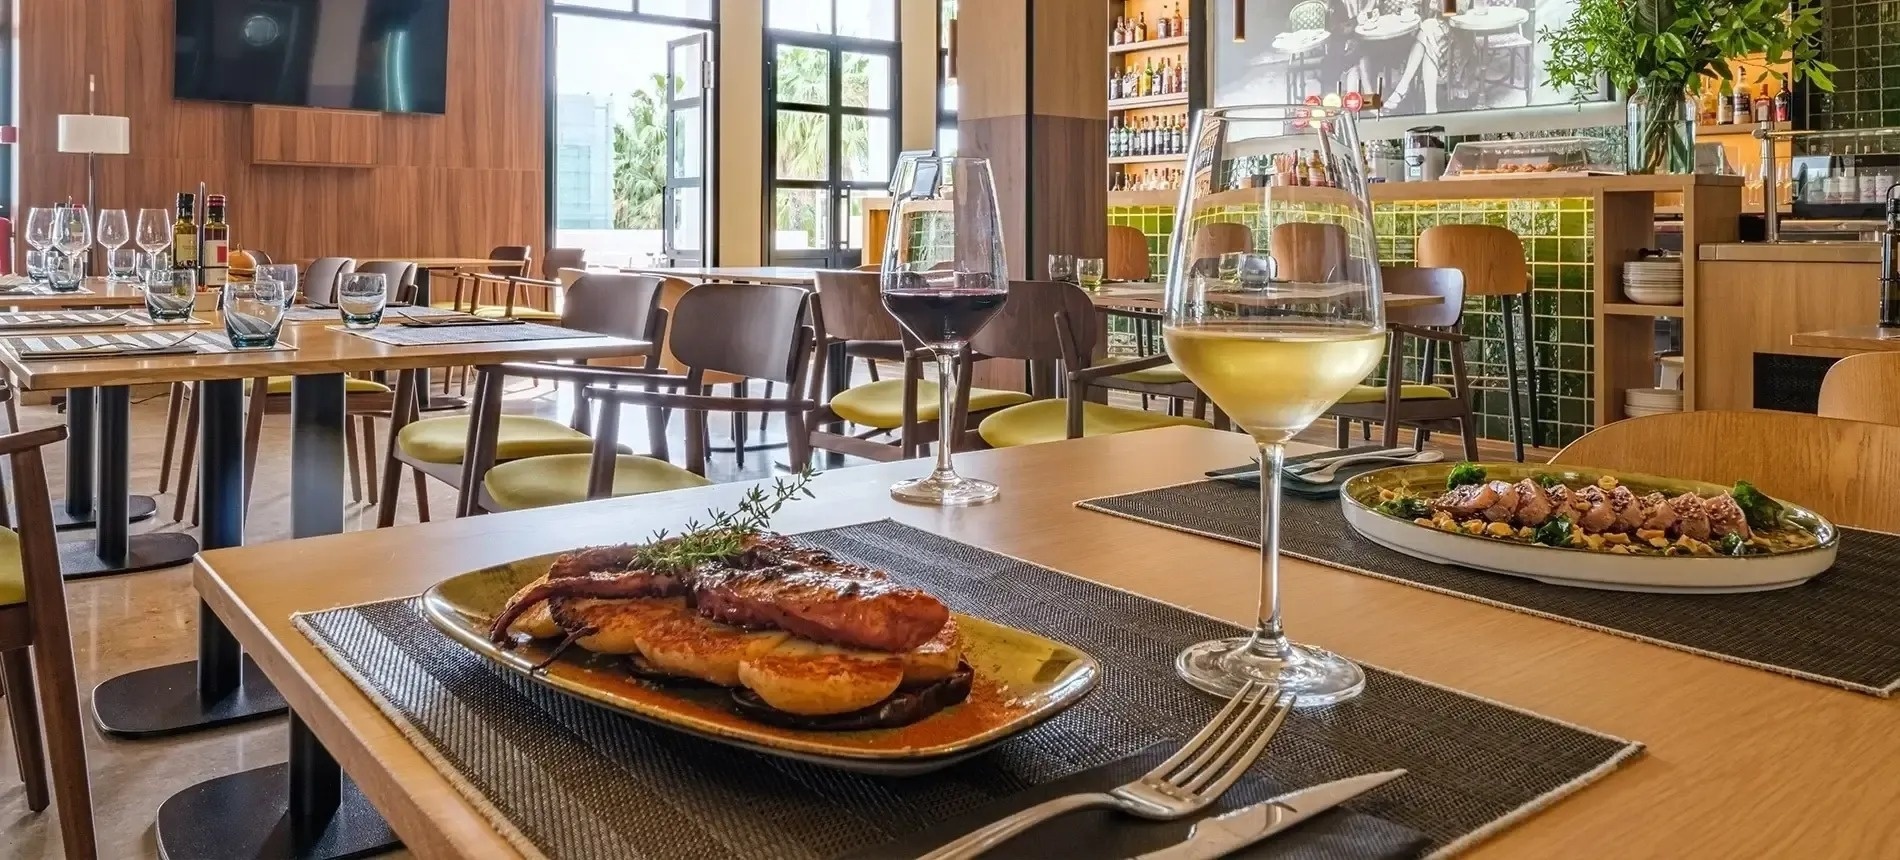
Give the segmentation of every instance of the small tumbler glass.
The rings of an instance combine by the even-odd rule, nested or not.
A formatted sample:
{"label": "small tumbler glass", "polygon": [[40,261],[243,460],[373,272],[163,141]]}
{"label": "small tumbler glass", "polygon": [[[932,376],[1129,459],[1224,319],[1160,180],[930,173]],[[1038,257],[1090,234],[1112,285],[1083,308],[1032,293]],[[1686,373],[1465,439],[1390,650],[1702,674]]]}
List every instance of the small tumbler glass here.
{"label": "small tumbler glass", "polygon": [[107,254],[108,277],[116,282],[129,282],[135,280],[140,264],[140,252],[134,248],[123,247],[110,250]]}
{"label": "small tumbler glass", "polygon": [[1076,259],[1074,255],[1068,254],[1049,254],[1047,263],[1048,277],[1051,281],[1073,282],[1075,277],[1075,269]]}
{"label": "small tumbler glass", "polygon": [[1098,290],[1102,285],[1104,277],[1105,261],[1101,258],[1081,258],[1076,261],[1076,272],[1079,285],[1090,291]]}
{"label": "small tumbler glass", "polygon": [[298,293],[299,281],[298,268],[293,264],[266,264],[255,267],[254,280],[274,280],[284,285],[286,289],[287,303],[294,303]]}
{"label": "small tumbler glass", "polygon": [[268,349],[276,346],[287,311],[287,286],[281,281],[266,278],[261,274],[252,282],[228,282],[224,288],[223,312],[227,336],[235,349]]}
{"label": "small tumbler glass", "polygon": [[33,249],[26,251],[25,258],[26,275],[32,284],[45,284],[49,279],[48,260],[55,253],[48,250]]}
{"label": "small tumbler glass", "polygon": [[85,255],[81,253],[67,253],[59,251],[50,251],[48,259],[48,277],[53,291],[64,293],[78,292],[82,287],[85,276]]}
{"label": "small tumbler glass", "polygon": [[143,282],[146,312],[156,322],[181,322],[192,319],[196,294],[196,270],[190,269],[151,268],[145,270]]}
{"label": "small tumbler glass", "polygon": [[357,330],[373,329],[380,325],[388,299],[387,277],[380,273],[350,273],[342,278],[337,295],[339,311],[346,329]]}

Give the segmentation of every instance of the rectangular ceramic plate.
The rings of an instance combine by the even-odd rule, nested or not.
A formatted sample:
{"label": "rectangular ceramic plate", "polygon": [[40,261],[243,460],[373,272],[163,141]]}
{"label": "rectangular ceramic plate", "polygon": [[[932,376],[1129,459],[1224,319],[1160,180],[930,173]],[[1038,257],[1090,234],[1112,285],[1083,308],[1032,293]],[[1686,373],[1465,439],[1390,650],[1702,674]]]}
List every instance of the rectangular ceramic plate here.
{"label": "rectangular ceramic plate", "polygon": [[1094,658],[1060,642],[970,616],[955,615],[965,641],[965,660],[975,671],[969,699],[912,725],[891,729],[844,732],[803,731],[763,725],[732,713],[724,689],[687,685],[660,685],[631,678],[615,659],[574,648],[542,672],[529,669],[546,657],[554,643],[537,641],[507,651],[488,641],[490,622],[515,592],[546,572],[556,553],[464,573],[437,584],[424,595],[424,615],[445,634],[499,665],[560,692],[676,730],[755,751],[846,769],[883,774],[916,774],[948,766],[1055,715],[1085,696],[1096,685],[1101,671]]}

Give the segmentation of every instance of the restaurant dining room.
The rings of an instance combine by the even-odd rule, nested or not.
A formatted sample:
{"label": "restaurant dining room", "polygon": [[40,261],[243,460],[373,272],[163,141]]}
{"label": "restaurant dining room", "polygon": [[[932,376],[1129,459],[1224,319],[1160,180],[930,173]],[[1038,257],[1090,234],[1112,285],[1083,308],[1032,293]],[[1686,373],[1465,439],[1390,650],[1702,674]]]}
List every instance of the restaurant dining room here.
{"label": "restaurant dining room", "polygon": [[1900,218],[1900,0],[0,0],[0,827],[0,860],[339,860],[362,857],[596,860],[1687,858],[1900,859],[1900,574]]}

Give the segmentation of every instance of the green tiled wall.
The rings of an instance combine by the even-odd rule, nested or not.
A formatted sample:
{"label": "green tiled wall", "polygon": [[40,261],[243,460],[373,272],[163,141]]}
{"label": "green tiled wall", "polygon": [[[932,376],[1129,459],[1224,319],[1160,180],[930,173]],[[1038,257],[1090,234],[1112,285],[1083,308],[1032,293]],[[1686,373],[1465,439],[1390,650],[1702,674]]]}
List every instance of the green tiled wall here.
{"label": "green tiled wall", "polygon": [[[1539,393],[1534,408],[1548,446],[1566,445],[1592,428],[1593,413],[1593,202],[1586,198],[1569,199],[1429,201],[1377,203],[1374,218],[1380,261],[1389,265],[1411,265],[1415,259],[1415,238],[1420,232],[1438,224],[1484,223],[1508,228],[1522,237],[1532,281],[1533,347]],[[1479,393],[1476,404],[1482,437],[1501,440],[1510,438],[1503,338],[1503,319],[1497,299],[1468,298],[1463,329],[1472,339],[1467,345],[1468,370]],[[1170,207],[1123,207],[1110,209],[1109,223],[1135,226],[1149,237],[1151,257],[1157,279],[1166,272],[1165,247],[1174,221]],[[1134,331],[1125,318],[1111,317],[1111,348],[1131,349]],[[1210,217],[1245,219],[1245,212],[1224,212]],[[1407,367],[1411,378],[1416,378],[1416,363]]]}
{"label": "green tiled wall", "polygon": [[1840,68],[1831,76],[1836,88],[1834,93],[1808,92],[1808,127],[1819,129],[1875,128],[1900,125],[1900,0],[1826,0],[1820,57]]}

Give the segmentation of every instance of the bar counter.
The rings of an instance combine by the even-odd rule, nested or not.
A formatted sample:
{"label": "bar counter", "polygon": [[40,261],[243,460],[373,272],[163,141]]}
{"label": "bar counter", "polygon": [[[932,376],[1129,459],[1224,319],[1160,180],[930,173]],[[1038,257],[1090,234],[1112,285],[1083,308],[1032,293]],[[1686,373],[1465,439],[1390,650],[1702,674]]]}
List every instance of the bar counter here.
{"label": "bar counter", "polygon": [[1846,350],[1794,345],[1791,340],[1796,333],[1873,326],[1878,319],[1880,245],[1872,242],[1711,243],[1698,249],[1698,280],[1702,288],[1696,358],[1704,384],[1696,389],[1695,408],[1727,410],[1765,408],[1814,410],[1822,375]]}

